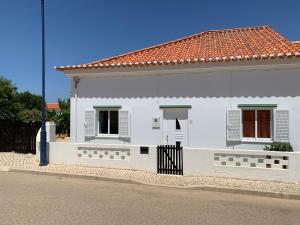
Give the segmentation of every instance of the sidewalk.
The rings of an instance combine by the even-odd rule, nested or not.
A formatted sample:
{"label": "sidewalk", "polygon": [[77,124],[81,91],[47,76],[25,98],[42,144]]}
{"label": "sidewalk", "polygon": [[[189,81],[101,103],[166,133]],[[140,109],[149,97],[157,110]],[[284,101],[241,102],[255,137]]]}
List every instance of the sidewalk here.
{"label": "sidewalk", "polygon": [[290,183],[266,181],[249,180],[215,177],[188,177],[169,175],[158,175],[155,173],[128,170],[101,168],[78,166],[72,166],[60,164],[50,164],[43,167],[39,167],[34,155],[28,154],[6,153],[0,153],[0,171],[10,171],[52,175],[69,176],[78,176],[82,178],[114,180],[121,182],[129,182],[140,183],[150,185],[155,185],[176,187],[200,189],[205,190],[239,193],[259,195],[288,198],[300,199],[300,184],[296,183]]}

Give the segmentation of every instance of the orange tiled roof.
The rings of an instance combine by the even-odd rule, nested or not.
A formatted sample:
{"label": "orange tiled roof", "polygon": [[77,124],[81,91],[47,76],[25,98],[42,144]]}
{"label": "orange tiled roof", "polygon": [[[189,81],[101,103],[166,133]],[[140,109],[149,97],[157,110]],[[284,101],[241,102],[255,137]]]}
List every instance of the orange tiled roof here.
{"label": "orange tiled roof", "polygon": [[59,104],[60,103],[47,103],[46,106],[47,109],[50,110],[55,110],[60,109]]}
{"label": "orange tiled roof", "polygon": [[294,41],[293,43],[292,41],[292,46],[298,50],[300,53],[300,41]]}
{"label": "orange tiled roof", "polygon": [[147,48],[92,62],[79,65],[54,67],[55,69],[63,71],[67,70],[93,68],[117,67],[132,66],[157,65],[189,63],[246,60],[273,58],[296,57],[300,57],[300,43],[296,42],[291,42],[286,39],[276,32],[269,26],[260,26],[258,27],[253,27],[207,31]]}

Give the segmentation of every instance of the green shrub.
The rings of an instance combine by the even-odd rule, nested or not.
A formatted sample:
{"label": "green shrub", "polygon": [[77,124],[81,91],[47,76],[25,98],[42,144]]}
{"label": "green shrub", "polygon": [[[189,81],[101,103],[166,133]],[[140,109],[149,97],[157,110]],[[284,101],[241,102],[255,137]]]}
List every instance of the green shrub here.
{"label": "green shrub", "polygon": [[289,152],[293,152],[293,148],[290,143],[280,142],[275,142],[269,145],[266,145],[264,148],[264,150],[269,151],[278,151]]}
{"label": "green shrub", "polygon": [[63,99],[58,99],[60,110],[56,112],[57,111],[47,111],[47,121],[54,121],[56,125],[56,134],[62,135],[61,134],[70,136],[70,99],[62,100]]}

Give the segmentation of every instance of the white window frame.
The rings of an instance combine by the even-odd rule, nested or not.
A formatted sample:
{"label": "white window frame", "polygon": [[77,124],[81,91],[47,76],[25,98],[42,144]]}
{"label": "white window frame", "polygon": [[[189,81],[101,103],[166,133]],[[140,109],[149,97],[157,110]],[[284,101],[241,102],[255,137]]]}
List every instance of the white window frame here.
{"label": "white window frame", "polygon": [[[241,108],[242,113],[241,126],[241,130],[242,142],[259,142],[266,143],[273,142],[273,133],[274,135],[273,129],[273,125],[274,121],[273,116],[274,113],[273,108],[252,108],[248,107],[250,108]],[[260,110],[268,110],[271,112],[270,119],[270,138],[261,138],[257,137],[258,126],[257,115],[257,111],[259,111]],[[243,134],[243,110],[255,110],[255,137],[244,137]]]}
{"label": "white window frame", "polygon": [[[118,125],[118,134],[110,134],[110,112],[113,111],[117,111],[118,113],[118,118],[119,116],[119,109],[103,108],[99,109],[96,110],[97,116],[97,137],[103,137],[118,138],[119,136],[119,122]],[[100,133],[100,120],[99,115],[101,111],[107,111],[108,113],[108,133]]]}

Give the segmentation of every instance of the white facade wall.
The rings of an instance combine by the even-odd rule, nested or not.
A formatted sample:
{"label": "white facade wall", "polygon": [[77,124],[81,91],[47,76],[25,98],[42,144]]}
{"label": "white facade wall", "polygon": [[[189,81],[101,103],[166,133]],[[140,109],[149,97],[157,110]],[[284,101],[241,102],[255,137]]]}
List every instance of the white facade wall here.
{"label": "white facade wall", "polygon": [[[241,149],[262,149],[266,143],[236,143],[232,145],[226,141],[226,109],[237,108],[237,104],[277,104],[277,109],[290,109],[290,141],[295,150],[300,150],[300,68],[294,68],[278,69],[239,70],[207,72],[167,75],[147,75],[102,77],[80,76],[80,81],[77,90],[77,99],[73,86],[71,101],[71,138],[72,142],[82,143],[86,142],[104,144],[158,145],[163,143],[162,115],[164,111],[158,106],[163,105],[191,105],[191,109],[188,109],[188,146],[183,147],[200,148]],[[104,138],[97,137],[87,141],[84,134],[85,110],[91,109],[97,105],[120,105],[124,109],[129,110],[131,114],[131,137],[128,144],[117,138]],[[152,129],[152,118],[160,118],[160,129]]]}

